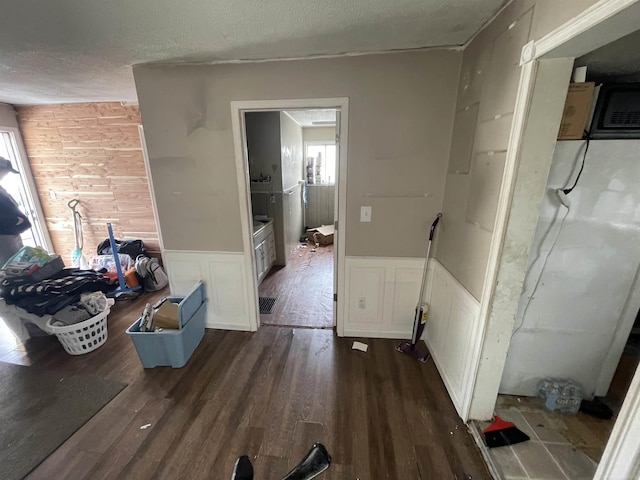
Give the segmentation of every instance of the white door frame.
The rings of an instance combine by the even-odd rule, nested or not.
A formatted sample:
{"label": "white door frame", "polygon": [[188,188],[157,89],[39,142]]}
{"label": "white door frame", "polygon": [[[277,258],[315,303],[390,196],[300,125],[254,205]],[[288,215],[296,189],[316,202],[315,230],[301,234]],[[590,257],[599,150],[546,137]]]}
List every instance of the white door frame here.
{"label": "white door frame", "polygon": [[143,125],[139,125],[138,127],[142,150],[145,169],[148,181],[148,185],[151,199],[152,208],[154,216],[162,259],[164,264],[164,250],[163,237],[161,229],[154,186],[148,153]]}
{"label": "white door frame", "polygon": [[30,200],[35,211],[37,225],[34,225],[42,237],[45,245],[42,245],[49,253],[55,253],[50,234],[40,200],[27,153],[22,137],[22,133],[19,128],[10,126],[1,126],[0,130],[8,132],[12,135],[14,141],[20,169],[22,178],[26,185],[27,194],[30,198]]}
{"label": "white door frame", "polygon": [[344,333],[345,291],[345,232],[343,227],[346,216],[347,156],[348,134],[348,105],[349,101],[347,97],[333,98],[290,99],[276,100],[231,101],[232,125],[240,206],[245,272],[245,290],[248,294],[250,325],[251,331],[255,331],[259,328],[258,289],[256,279],[257,270],[253,247],[252,223],[249,176],[246,146],[244,112],[253,111],[277,111],[297,109],[340,109],[342,121],[340,127],[341,145],[345,148],[340,148],[338,162],[335,194],[338,211],[339,228],[336,232],[336,250],[334,254],[337,259],[337,270],[334,274],[337,284],[337,305],[335,322],[338,335],[342,337]]}
{"label": "white door frame", "polygon": [[[547,59],[575,58],[637,30],[640,25],[640,0],[601,0],[559,28],[537,41],[533,41],[523,47],[521,77],[509,141],[505,168],[496,219],[480,306],[479,336],[473,352],[474,361],[470,379],[473,393],[465,404],[465,418],[481,418],[494,407],[498,393],[499,383],[504,367],[519,297],[524,276],[519,281],[517,271],[510,282],[503,282],[499,276],[503,251],[508,232],[514,232],[513,221],[517,213],[512,212],[514,194],[520,172],[520,161],[528,151],[522,151],[529,122],[540,119],[531,116],[535,86]],[[599,479],[636,478],[640,467],[640,445],[637,441],[640,430],[640,376],[636,373],[594,478]],[[489,375],[496,379],[490,387],[482,383]],[[499,352],[487,361],[485,352]]]}

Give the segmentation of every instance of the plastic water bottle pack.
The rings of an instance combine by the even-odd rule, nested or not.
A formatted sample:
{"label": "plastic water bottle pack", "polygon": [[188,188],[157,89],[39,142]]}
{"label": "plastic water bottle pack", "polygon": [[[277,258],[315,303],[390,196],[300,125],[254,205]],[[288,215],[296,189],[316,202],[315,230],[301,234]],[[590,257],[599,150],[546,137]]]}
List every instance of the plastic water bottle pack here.
{"label": "plastic water bottle pack", "polygon": [[548,378],[540,381],[538,385],[538,396],[542,401],[547,409],[564,413],[576,414],[579,410],[582,399],[582,390],[580,386],[571,379],[566,379]]}

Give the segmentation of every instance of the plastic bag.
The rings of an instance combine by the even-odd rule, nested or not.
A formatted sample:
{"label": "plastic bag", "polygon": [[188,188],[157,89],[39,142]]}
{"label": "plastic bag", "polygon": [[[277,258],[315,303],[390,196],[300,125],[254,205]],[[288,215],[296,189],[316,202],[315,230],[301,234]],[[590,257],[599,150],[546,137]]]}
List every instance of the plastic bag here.
{"label": "plastic bag", "polygon": [[[89,261],[89,268],[96,271],[104,268],[110,272],[115,273],[116,271],[115,261],[113,255],[93,255]],[[121,268],[123,274],[133,266],[133,262],[130,256],[126,254],[118,254]]]}

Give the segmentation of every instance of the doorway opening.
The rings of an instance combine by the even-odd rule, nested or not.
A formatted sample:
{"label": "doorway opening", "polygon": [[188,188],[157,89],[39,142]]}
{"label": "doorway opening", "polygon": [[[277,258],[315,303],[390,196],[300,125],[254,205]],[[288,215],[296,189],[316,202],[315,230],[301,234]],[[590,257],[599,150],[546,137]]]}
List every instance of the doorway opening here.
{"label": "doorway opening", "polygon": [[337,290],[335,270],[337,250],[334,246],[338,206],[337,198],[340,110],[336,108],[282,108],[270,110],[243,111],[245,147],[248,178],[252,244],[256,269],[255,280],[257,288],[260,325],[318,328],[333,328],[335,324],[334,294]]}
{"label": "doorway opening", "polygon": [[[503,472],[535,474],[551,478],[592,478],[603,455],[606,445],[640,359],[640,341],[633,328],[640,306],[640,249],[636,240],[639,225],[634,213],[640,201],[637,187],[640,183],[640,171],[637,167],[637,152],[640,147],[640,139],[578,139],[557,141],[529,255],[529,264],[520,298],[495,410],[498,415],[513,422],[528,434],[538,449],[536,453],[549,457],[546,466],[540,467],[539,458],[531,456],[531,445],[513,446],[509,455],[490,451]],[[555,194],[558,189],[567,189],[575,184],[574,190],[561,199]]]}
{"label": "doorway opening", "polygon": [[[569,65],[575,73],[569,88],[565,113],[582,106],[586,113],[584,123],[573,133],[561,127],[552,158],[529,255],[529,260],[501,382],[496,411],[527,429],[552,458],[549,469],[571,477],[592,478],[600,463],[640,361],[640,249],[637,241],[640,174],[636,155],[640,147],[640,122],[630,122],[624,115],[639,111],[627,97],[622,112],[610,92],[640,92],[640,57],[635,52],[640,30],[579,57]],[[525,467],[529,458],[514,445],[512,452]],[[584,92],[580,99],[575,95],[578,90]],[[507,456],[500,456],[498,463],[503,463]],[[614,123],[621,114],[624,122]],[[538,396],[547,396],[544,404]],[[605,131],[610,124],[617,128]]]}
{"label": "doorway opening", "polygon": [[24,245],[34,247],[39,246],[53,253],[51,241],[43,220],[44,216],[38,199],[37,192],[18,129],[0,127],[0,156],[11,161],[14,170],[19,171],[18,175],[7,175],[3,180],[1,186],[8,192],[28,218],[32,226],[20,235]]}
{"label": "doorway opening", "polygon": [[[613,66],[617,73],[639,74],[640,62],[634,65],[635,48],[621,48],[635,40],[635,34],[625,40],[622,35],[632,33],[640,15],[638,5],[602,2],[602,10],[589,10],[581,17],[583,27],[578,34],[570,29],[574,22],[524,48],[522,73],[509,150],[508,166],[502,193],[507,200],[494,241],[501,249],[489,269],[491,296],[486,305],[488,318],[500,318],[502,323],[489,322],[486,330],[493,329],[485,350],[492,350],[492,361],[478,367],[479,376],[489,372],[500,381],[488,388],[476,387],[472,418],[487,418],[485,407],[510,420],[529,435],[532,441],[490,453],[503,477],[546,478],[637,478],[640,453],[636,438],[640,427],[640,376],[635,373],[638,365],[638,343],[633,334],[640,304],[640,251],[635,249],[638,224],[636,193],[640,178],[636,154],[640,137],[591,135],[602,128],[598,111],[602,97],[587,99],[596,105],[595,113],[587,106],[584,133],[579,129],[577,139],[555,140],[564,133],[559,128],[571,75],[574,71],[574,91],[586,87],[573,67],[582,66],[589,54],[607,46],[601,65]],[[549,376],[551,389],[544,394],[556,411],[551,411],[534,399]],[[561,404],[583,406],[576,399],[588,399],[587,408],[574,414],[556,412]],[[611,419],[596,418],[604,410],[589,403],[594,400],[611,408]],[[586,82],[609,83],[594,76],[594,65],[588,66]],[[616,54],[608,50],[618,38],[622,41]],[[524,255],[511,256],[515,243]],[[580,386],[564,389],[568,379]],[[614,65],[610,61],[615,58],[625,64]],[[509,278],[499,276],[509,269]],[[562,394],[559,404],[553,399]],[[592,419],[586,411],[597,414]]]}

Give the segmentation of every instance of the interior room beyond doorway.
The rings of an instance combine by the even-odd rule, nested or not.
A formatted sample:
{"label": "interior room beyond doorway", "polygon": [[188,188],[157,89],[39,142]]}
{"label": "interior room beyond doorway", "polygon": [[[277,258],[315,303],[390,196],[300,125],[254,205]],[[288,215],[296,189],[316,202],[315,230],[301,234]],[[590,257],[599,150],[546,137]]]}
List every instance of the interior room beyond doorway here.
{"label": "interior room beyond doorway", "polygon": [[292,326],[314,328],[333,328],[334,259],[334,235],[333,226],[336,219],[336,192],[337,154],[336,133],[337,109],[300,109],[300,110],[245,112],[245,132],[251,199],[251,211],[261,325]]}

